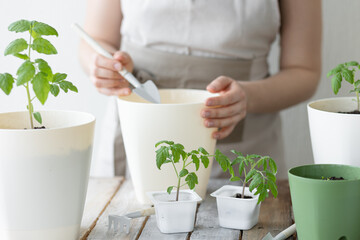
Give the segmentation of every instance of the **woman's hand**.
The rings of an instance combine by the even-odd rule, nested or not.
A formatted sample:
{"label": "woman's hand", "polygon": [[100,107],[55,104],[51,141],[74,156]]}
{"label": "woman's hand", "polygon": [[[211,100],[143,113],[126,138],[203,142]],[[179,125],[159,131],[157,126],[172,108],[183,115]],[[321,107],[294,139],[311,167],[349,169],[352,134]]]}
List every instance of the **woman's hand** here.
{"label": "woman's hand", "polygon": [[129,87],[129,83],[117,72],[125,67],[131,73],[133,69],[133,62],[130,56],[126,52],[118,51],[113,54],[113,59],[110,59],[98,54],[95,54],[91,61],[90,70],[90,78],[93,83],[99,92],[103,94],[108,95],[123,96],[128,95],[132,92]]}
{"label": "woman's hand", "polygon": [[240,83],[228,77],[220,76],[214,80],[207,86],[207,90],[212,93],[219,93],[219,96],[213,97],[208,98],[204,104],[208,107],[201,110],[201,116],[205,119],[204,122],[205,126],[210,128],[211,127],[219,128],[219,130],[213,133],[212,137],[216,139],[222,139],[228,136],[234,129],[237,124],[246,116],[247,102],[247,97],[245,92],[243,88]]}

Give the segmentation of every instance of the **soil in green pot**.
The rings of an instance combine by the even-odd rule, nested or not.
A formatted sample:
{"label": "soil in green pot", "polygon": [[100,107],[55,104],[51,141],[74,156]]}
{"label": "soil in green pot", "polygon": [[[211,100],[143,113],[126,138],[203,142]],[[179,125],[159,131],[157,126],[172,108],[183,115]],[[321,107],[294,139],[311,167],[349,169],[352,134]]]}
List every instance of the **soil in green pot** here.
{"label": "soil in green pot", "polygon": [[[237,198],[242,198],[242,194],[241,193],[237,193],[232,197]],[[245,195],[244,198],[245,199],[251,199],[254,197]]]}
{"label": "soil in green pot", "polygon": [[326,178],[322,177],[323,180],[346,180],[342,177],[337,177],[334,176]]}

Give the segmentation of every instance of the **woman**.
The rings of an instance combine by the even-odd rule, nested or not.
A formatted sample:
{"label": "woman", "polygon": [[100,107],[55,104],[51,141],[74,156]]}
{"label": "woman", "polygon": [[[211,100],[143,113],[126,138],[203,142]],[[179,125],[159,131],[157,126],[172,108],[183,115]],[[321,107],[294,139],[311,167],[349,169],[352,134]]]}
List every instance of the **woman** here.
{"label": "woman", "polygon": [[[321,0],[315,0],[229,0],[225,1],[211,0],[110,0],[106,1],[88,0],[88,9],[84,29],[114,55],[114,59],[108,59],[99,55],[85,43],[81,43],[80,56],[83,67],[100,93],[108,95],[127,95],[131,92],[128,83],[116,72],[123,67],[131,71],[141,80],[153,79],[159,88],[191,88],[204,89],[221,95],[207,99],[206,106],[201,112],[206,127],[217,127],[220,129],[213,133],[213,137],[219,140],[217,147],[224,151],[236,149],[246,153],[255,153],[272,156],[279,164],[279,178],[286,178],[286,170],[284,162],[281,123],[278,112],[283,109],[308,99],[315,91],[319,80],[321,65]],[[271,45],[277,33],[281,35],[280,72],[270,77],[266,59]],[[116,174],[124,174],[123,160],[116,159]],[[124,151],[119,147],[121,143],[116,147],[115,158],[120,152],[120,158],[124,158]],[[214,166],[212,176],[221,176],[220,168]],[[221,108],[210,108],[220,104]],[[243,134],[241,125],[245,125]]]}

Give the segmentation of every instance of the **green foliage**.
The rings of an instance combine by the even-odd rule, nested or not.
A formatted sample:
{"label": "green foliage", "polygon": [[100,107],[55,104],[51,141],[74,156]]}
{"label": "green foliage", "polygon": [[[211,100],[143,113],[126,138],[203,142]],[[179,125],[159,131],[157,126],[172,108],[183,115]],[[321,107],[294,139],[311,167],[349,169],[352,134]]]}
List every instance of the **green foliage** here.
{"label": "green foliage", "polygon": [[[177,189],[177,193],[176,202],[178,199],[179,191],[182,186],[188,185],[190,189],[194,189],[198,182],[198,178],[195,172],[191,172],[186,168],[193,163],[197,172],[201,162],[206,169],[209,165],[210,161],[209,160],[210,155],[205,149],[201,147],[196,150],[193,150],[189,152],[186,152],[183,145],[172,141],[163,140],[156,143],[155,147],[159,149],[156,150],[156,164],[158,169],[162,169],[161,168],[163,164],[171,163],[172,164],[178,180],[177,186],[169,186],[166,191],[170,194],[174,187]],[[179,172],[175,164],[177,163],[181,163],[180,160],[182,160],[182,167]],[[185,183],[181,186],[181,179],[185,177]]]}
{"label": "green foliage", "polygon": [[[259,195],[258,204],[264,200],[269,195],[268,192],[269,189],[275,198],[276,198],[278,194],[276,183],[277,166],[274,160],[268,156],[262,156],[254,154],[245,156],[240,152],[234,150],[230,151],[236,156],[234,160],[232,160],[218,150],[216,150],[215,157],[216,160],[220,165],[225,173],[228,170],[231,176],[229,181],[242,181],[243,185],[243,190],[242,197],[244,197],[244,188],[248,185],[251,192],[256,189],[255,195]],[[235,174],[234,167],[236,164],[239,168],[239,175]]]}
{"label": "green foliage", "polygon": [[355,80],[355,74],[358,69],[360,69],[360,65],[358,62],[354,61],[349,61],[351,62],[346,62],[342,64],[340,64],[331,70],[327,73],[327,77],[331,77],[332,75],[331,81],[331,85],[334,93],[337,94],[339,91],[343,79],[349,83],[353,85],[353,89],[349,92],[354,93],[356,93],[357,103],[357,110],[360,111],[360,101],[359,97],[360,87],[360,78],[359,80]]}
{"label": "green foliage", "polygon": [[[8,30],[17,33],[23,33],[28,32],[29,36],[29,41],[27,42],[24,38],[20,38],[13,41],[7,46],[4,52],[4,56],[12,55],[25,61],[20,66],[16,72],[17,78],[8,73],[0,74],[0,87],[7,96],[12,92],[14,81],[17,86],[22,86],[26,88],[28,103],[27,108],[31,116],[32,116],[40,123],[42,123],[42,119],[40,113],[34,112],[32,101],[37,98],[43,106],[48,99],[49,91],[54,97],[58,96],[61,88],[66,94],[69,90],[78,93],[78,89],[71,82],[66,81],[67,75],[63,73],[53,73],[52,69],[44,59],[39,58],[32,61],[31,56],[32,50],[45,55],[57,54],[56,48],[46,39],[42,36],[58,36],[58,32],[52,27],[47,24],[41,22],[24,20],[19,20],[9,25]],[[36,96],[32,98],[30,94],[30,84]],[[32,117],[30,119],[31,126],[33,129],[33,120]]]}

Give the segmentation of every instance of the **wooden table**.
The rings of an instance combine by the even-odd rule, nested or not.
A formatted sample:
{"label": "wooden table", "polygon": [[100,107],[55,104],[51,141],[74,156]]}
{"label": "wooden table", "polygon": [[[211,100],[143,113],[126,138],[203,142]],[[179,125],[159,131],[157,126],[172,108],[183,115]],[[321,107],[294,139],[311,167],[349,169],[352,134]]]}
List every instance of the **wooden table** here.
{"label": "wooden table", "polygon": [[[123,214],[149,206],[140,205],[136,200],[131,181],[125,179],[121,177],[115,178],[94,178],[90,179],[86,203],[81,229],[80,239],[98,240],[133,239],[151,240],[155,239],[159,240],[164,239],[169,240],[186,239],[220,239],[255,240],[262,239],[269,231],[274,236],[292,224],[293,224],[289,188],[287,180],[277,181],[279,194],[277,199],[270,197],[265,200],[261,206],[259,221],[257,225],[250,230],[244,231],[221,228],[218,223],[218,219],[216,203],[216,199],[208,195],[198,208],[196,219],[196,224],[193,232],[176,234],[163,234],[157,229],[155,216],[145,217],[133,219],[130,232],[127,236],[124,232],[108,232],[108,215],[112,213]],[[208,194],[214,191],[223,185],[230,184],[227,180],[214,179],[210,181],[208,189]],[[288,239],[297,239],[294,236]]]}

